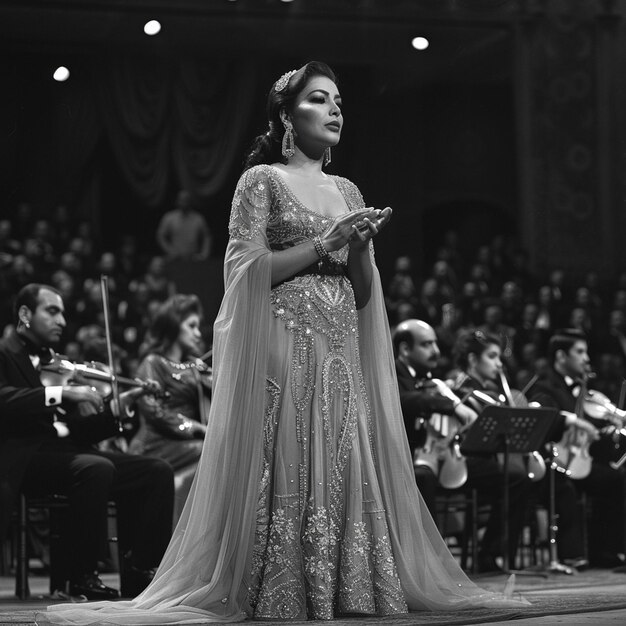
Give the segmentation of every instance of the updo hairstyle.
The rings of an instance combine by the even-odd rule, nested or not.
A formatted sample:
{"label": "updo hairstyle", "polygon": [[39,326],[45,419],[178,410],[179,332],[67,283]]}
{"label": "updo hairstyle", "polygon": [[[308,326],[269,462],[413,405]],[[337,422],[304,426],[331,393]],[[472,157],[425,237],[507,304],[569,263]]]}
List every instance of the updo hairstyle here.
{"label": "updo hairstyle", "polygon": [[481,330],[471,330],[460,334],[456,342],[454,349],[454,360],[457,366],[465,372],[469,366],[469,355],[474,354],[479,357],[492,345],[496,345],[502,348],[502,343],[499,337],[493,334],[486,333]]}
{"label": "updo hairstyle", "polygon": [[289,110],[296,98],[312,77],[324,76],[337,83],[336,75],[327,64],[317,61],[311,61],[298,70],[289,80],[287,86],[278,93],[275,88],[275,82],[268,95],[266,108],[268,120],[268,131],[255,138],[244,160],[244,171],[256,165],[265,163],[286,162],[281,152],[281,144],[285,130],[280,117],[281,110]]}
{"label": "updo hairstyle", "polygon": [[141,356],[151,353],[164,355],[178,338],[181,325],[190,315],[195,314],[202,317],[202,306],[198,297],[194,294],[175,294],[162,303],[157,310],[150,326],[148,334],[141,351]]}

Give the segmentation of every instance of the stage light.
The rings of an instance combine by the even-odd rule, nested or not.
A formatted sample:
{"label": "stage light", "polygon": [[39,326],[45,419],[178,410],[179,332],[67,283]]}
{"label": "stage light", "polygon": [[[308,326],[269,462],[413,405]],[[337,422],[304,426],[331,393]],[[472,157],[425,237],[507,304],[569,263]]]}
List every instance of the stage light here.
{"label": "stage light", "polygon": [[411,43],[413,48],[417,50],[425,50],[429,45],[429,40],[424,37],[419,36],[414,38],[413,38]]}
{"label": "stage light", "polygon": [[58,82],[64,82],[69,78],[70,74],[69,69],[63,66],[60,66],[54,71],[53,76],[54,80]]}
{"label": "stage light", "polygon": [[144,26],[144,32],[146,35],[153,36],[159,33],[161,29],[161,25],[159,21],[155,20],[149,20]]}

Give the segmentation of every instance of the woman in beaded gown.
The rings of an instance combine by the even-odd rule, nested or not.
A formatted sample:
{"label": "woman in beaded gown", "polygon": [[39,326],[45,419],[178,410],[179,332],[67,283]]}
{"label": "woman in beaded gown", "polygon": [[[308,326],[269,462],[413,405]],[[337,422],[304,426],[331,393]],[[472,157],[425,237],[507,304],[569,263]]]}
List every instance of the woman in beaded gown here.
{"label": "woman in beaded gown", "polygon": [[190,489],[201,453],[210,403],[211,377],[209,368],[199,358],[203,351],[201,330],[202,308],[198,297],[193,294],[176,294],[167,299],[156,311],[146,338],[140,352],[142,359],[136,373],[139,378],[157,381],[167,396],[161,397],[152,396],[137,400],[139,427],[129,446],[129,453],[156,457],[166,461],[173,467],[175,480],[174,523],[178,521]]}
{"label": "woman in beaded gown", "polygon": [[231,622],[247,619],[279,620],[330,619],[343,615],[384,616],[422,610],[448,610],[479,606],[524,605],[523,601],[481,589],[468,579],[445,545],[415,485],[413,468],[401,413],[388,325],[371,241],[390,218],[391,209],[367,209],[357,187],[348,180],[324,174],[322,167],[340,136],[342,126],[341,101],[333,72],[325,64],[313,62],[281,76],[268,95],[269,130],[255,141],[234,194],[225,262],[225,295],[214,328],[214,378],[212,402],[202,456],[188,501],[157,574],[147,589],[132,601],[49,607],[46,617],[57,623],[137,624]]}

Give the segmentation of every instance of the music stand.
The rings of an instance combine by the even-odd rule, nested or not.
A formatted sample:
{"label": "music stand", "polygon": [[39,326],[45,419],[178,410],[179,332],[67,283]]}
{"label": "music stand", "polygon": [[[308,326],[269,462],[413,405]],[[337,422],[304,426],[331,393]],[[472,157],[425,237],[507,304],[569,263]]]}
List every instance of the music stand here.
{"label": "music stand", "polygon": [[489,405],[483,409],[466,433],[460,447],[462,454],[477,454],[482,455],[500,453],[504,453],[503,475],[503,568],[505,572],[509,572],[509,453],[525,454],[542,449],[559,411],[553,408],[533,408],[529,407],[519,408],[507,406]]}

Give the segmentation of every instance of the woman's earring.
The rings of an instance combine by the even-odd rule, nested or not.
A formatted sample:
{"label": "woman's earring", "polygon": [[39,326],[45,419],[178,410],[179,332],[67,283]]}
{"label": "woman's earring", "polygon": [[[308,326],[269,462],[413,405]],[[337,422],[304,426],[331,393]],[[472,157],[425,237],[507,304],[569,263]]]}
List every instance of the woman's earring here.
{"label": "woman's earring", "polygon": [[295,153],[294,139],[293,132],[291,124],[287,122],[282,122],[285,128],[285,132],[283,136],[282,143],[282,148],[281,150],[283,157],[288,158],[292,157]]}
{"label": "woman's earring", "polygon": [[324,167],[331,163],[331,148],[327,147],[324,152],[323,163]]}

